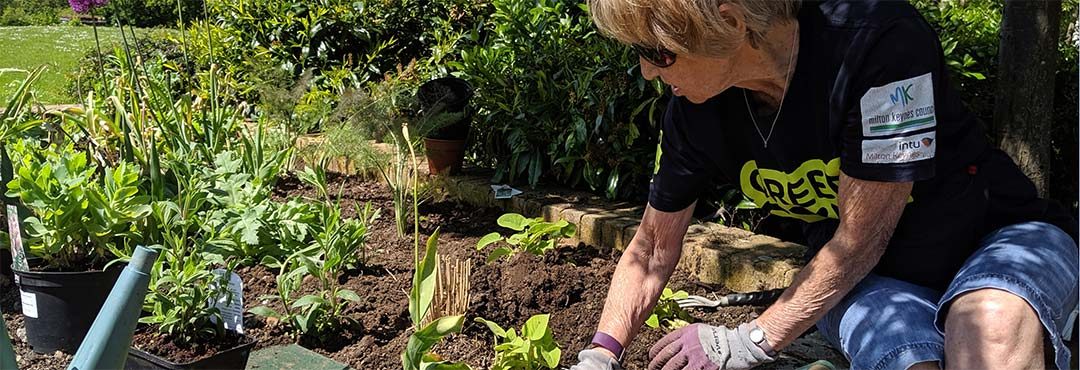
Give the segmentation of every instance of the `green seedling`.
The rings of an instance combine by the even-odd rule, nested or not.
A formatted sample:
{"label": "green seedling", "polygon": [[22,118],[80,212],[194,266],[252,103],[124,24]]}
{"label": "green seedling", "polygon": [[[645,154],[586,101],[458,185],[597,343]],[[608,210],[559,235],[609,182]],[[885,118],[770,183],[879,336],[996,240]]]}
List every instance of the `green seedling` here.
{"label": "green seedling", "polygon": [[667,330],[674,330],[688,325],[693,319],[687,312],[678,306],[677,300],[688,298],[689,294],[683,290],[675,291],[665,287],[653,311],[646,321],[646,325],[653,328],[663,328]]}
{"label": "green seedling", "polygon": [[562,219],[557,222],[546,222],[541,218],[528,218],[516,213],[508,213],[499,217],[497,221],[498,225],[518,232],[505,238],[497,232],[488,233],[477,242],[477,250],[482,250],[489,245],[503,240],[507,245],[498,247],[489,254],[487,261],[491,262],[504,256],[508,258],[519,252],[527,252],[540,257],[546,252],[555,248],[561,238],[573,237],[576,231],[575,226]]}
{"label": "green seedling", "polygon": [[475,321],[486,325],[496,336],[494,349],[496,353],[491,370],[528,370],[544,368],[555,369],[558,365],[561,355],[561,350],[554,340],[548,325],[550,314],[533,315],[525,324],[520,335],[512,328],[505,330],[496,323],[482,318],[476,318]]}
{"label": "green seedling", "polygon": [[[441,339],[450,334],[460,332],[464,319],[463,314],[432,319],[426,326],[421,326],[430,309],[436,293],[436,281],[438,265],[437,248],[439,233],[438,229],[428,238],[423,255],[420,254],[418,205],[419,201],[416,179],[414,176],[412,185],[414,240],[414,272],[412,284],[409,294],[409,315],[415,331],[410,335],[406,348],[401,357],[404,370],[469,370],[468,365],[440,360],[429,352]],[[413,172],[418,167],[415,154],[410,148],[410,154]],[[402,128],[403,136],[409,137],[408,125]]]}

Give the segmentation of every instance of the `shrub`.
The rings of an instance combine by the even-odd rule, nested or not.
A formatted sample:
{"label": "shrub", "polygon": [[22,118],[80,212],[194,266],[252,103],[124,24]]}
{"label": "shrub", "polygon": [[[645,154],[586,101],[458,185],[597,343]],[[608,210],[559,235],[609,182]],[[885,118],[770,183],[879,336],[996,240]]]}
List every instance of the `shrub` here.
{"label": "shrub", "polygon": [[59,16],[63,13],[69,13],[70,9],[66,0],[0,0],[0,26],[38,26],[58,24],[60,21]]}
{"label": "shrub", "polygon": [[190,39],[201,63],[205,62],[208,46],[207,28],[217,44],[216,57],[219,63],[230,66],[230,72],[249,85],[240,91],[253,101],[252,89],[262,82],[266,71],[283,71],[287,82],[276,81],[278,87],[289,85],[306,71],[313,71],[312,88],[340,92],[341,87],[358,88],[413,60],[427,60],[434,54],[450,54],[448,50],[435,47],[438,43],[453,41],[444,38],[446,29],[467,29],[483,12],[483,2],[460,0],[405,0],[371,1],[333,0],[315,2],[298,0],[277,1],[265,0],[208,0],[208,17],[213,21],[210,25],[195,23],[189,31]]}
{"label": "shrub", "polygon": [[181,14],[177,8],[182,6],[181,12],[185,23],[189,23],[193,20],[203,18],[203,0],[145,0],[141,1],[125,1],[122,6],[117,4],[104,8],[104,15],[111,20],[117,20],[123,24],[146,28],[151,27],[167,27],[174,28],[178,26]]}
{"label": "shrub", "polygon": [[647,83],[634,68],[638,60],[631,50],[599,34],[592,23],[586,7],[578,1],[560,0],[495,0],[493,14],[485,26],[486,36],[475,36],[474,44],[461,52],[461,61],[450,64],[477,89],[473,104],[478,108],[477,137],[473,148],[479,163],[496,167],[495,181],[525,182],[535,186],[542,176],[573,186],[584,185],[613,197],[643,191],[651,169],[655,143],[652,125],[664,104],[658,104],[663,91],[659,83]]}

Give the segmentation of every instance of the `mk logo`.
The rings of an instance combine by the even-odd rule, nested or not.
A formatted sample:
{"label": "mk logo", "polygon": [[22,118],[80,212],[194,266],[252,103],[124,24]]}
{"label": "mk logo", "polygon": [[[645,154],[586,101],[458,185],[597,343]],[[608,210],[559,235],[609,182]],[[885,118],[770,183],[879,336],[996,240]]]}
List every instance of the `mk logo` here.
{"label": "mk logo", "polygon": [[909,91],[914,84],[910,84],[905,87],[897,86],[894,93],[890,94],[891,103],[895,104],[899,102],[902,103],[902,106],[906,106],[909,101],[913,101],[914,99],[909,93]]}

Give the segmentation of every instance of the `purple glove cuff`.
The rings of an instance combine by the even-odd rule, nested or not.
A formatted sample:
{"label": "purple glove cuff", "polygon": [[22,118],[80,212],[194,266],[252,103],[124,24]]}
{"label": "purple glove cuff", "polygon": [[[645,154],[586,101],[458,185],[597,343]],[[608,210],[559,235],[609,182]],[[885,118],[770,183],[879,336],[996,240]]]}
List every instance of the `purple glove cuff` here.
{"label": "purple glove cuff", "polygon": [[591,342],[593,344],[606,349],[613,353],[617,361],[621,361],[622,357],[623,347],[614,337],[602,332],[596,332]]}

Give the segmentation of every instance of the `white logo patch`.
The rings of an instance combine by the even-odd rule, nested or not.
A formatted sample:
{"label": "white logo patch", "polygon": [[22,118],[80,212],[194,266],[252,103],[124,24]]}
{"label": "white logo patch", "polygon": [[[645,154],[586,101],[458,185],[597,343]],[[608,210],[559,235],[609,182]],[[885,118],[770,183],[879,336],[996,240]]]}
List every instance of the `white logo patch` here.
{"label": "white logo patch", "polygon": [[916,135],[880,140],[863,140],[862,145],[862,163],[886,164],[897,163],[905,163],[934,158],[936,151],[936,131]]}
{"label": "white logo patch", "polygon": [[914,131],[936,126],[933,83],[931,73],[927,73],[920,76],[887,84],[883,86],[871,88],[860,100],[863,136],[867,137],[886,136]]}

